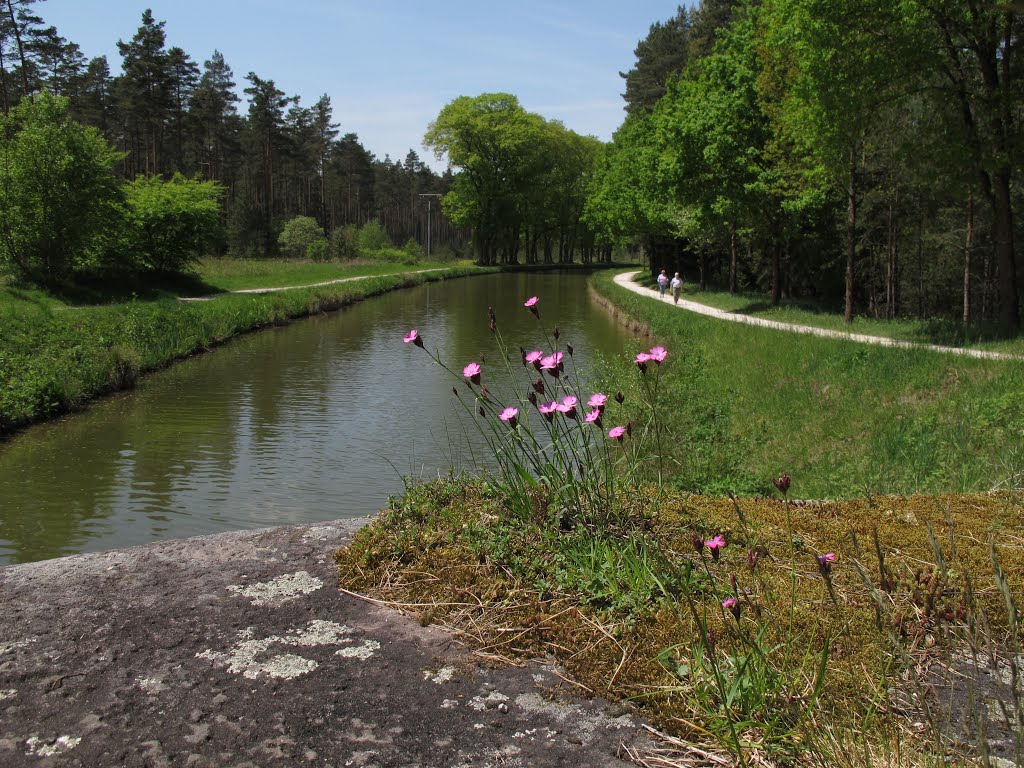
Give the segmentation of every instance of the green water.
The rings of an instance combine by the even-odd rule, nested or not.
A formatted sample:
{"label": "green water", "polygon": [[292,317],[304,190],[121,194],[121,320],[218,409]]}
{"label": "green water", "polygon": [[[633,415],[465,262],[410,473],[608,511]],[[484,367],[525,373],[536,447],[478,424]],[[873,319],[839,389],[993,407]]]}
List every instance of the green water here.
{"label": "green water", "polygon": [[[135,391],[101,400],[83,413],[31,429],[0,445],[0,563],[19,563],[193,535],[367,515],[376,511],[403,488],[402,475],[432,477],[452,466],[470,471],[487,460],[474,430],[461,422],[452,387],[457,381],[401,337],[414,326],[455,371],[484,355],[485,375],[498,368],[486,310],[494,305],[508,347],[545,348],[543,331],[558,326],[584,372],[598,357],[625,358],[628,335],[588,298],[585,275],[520,273],[461,279],[390,293],[343,310],[248,336],[146,378]],[[521,305],[532,294],[541,296],[542,322],[538,323]]]}

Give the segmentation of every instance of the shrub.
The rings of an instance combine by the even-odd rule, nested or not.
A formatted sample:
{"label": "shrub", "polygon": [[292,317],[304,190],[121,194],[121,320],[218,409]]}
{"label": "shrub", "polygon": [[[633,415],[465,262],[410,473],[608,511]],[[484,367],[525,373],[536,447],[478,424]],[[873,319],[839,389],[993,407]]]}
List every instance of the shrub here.
{"label": "shrub", "polygon": [[417,257],[412,256],[403,250],[399,250],[392,247],[377,250],[366,254],[372,259],[380,262],[412,265],[417,263]]}
{"label": "shrub", "polygon": [[324,239],[315,240],[308,245],[305,255],[307,259],[314,261],[328,261],[330,257],[330,251],[328,241]]}
{"label": "shrub", "polygon": [[375,252],[387,248],[392,248],[393,244],[380,222],[376,220],[371,220],[361,227],[358,234],[358,248],[360,255],[367,256],[373,256]]}
{"label": "shrub", "polygon": [[350,224],[337,228],[331,233],[330,244],[332,257],[341,260],[348,260],[357,258],[359,255],[358,241],[359,229],[355,224]]}
{"label": "shrub", "polygon": [[285,255],[294,258],[301,258],[307,255],[311,246],[318,241],[323,241],[326,247],[326,236],[323,229],[314,218],[305,216],[297,216],[288,221],[284,226],[278,239],[278,243]]}
{"label": "shrub", "polygon": [[111,169],[120,157],[94,128],[85,128],[67,116],[68,100],[43,92],[32,98],[26,98],[7,115],[0,115],[0,263],[18,278],[43,285],[55,285],[69,277],[75,270],[95,260],[101,235],[107,227],[117,227],[122,193]]}
{"label": "shrub", "polygon": [[418,260],[422,258],[424,254],[423,247],[413,238],[409,238],[401,249],[414,260]]}
{"label": "shrub", "polygon": [[125,233],[127,251],[146,269],[165,273],[182,271],[223,241],[220,223],[220,199],[222,188],[215,182],[189,179],[177,172],[171,180],[166,181],[158,177],[147,178],[140,176],[126,186],[127,211]]}

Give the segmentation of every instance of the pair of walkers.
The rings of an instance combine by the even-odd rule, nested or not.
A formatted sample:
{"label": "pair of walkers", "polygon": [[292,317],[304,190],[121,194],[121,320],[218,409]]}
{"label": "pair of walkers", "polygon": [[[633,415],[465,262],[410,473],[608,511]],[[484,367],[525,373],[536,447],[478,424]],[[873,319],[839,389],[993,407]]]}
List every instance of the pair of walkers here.
{"label": "pair of walkers", "polygon": [[675,272],[674,276],[670,281],[667,275],[666,270],[662,270],[657,279],[659,290],[659,296],[663,298],[665,296],[666,288],[670,289],[675,303],[678,303],[683,285],[683,281],[680,276],[679,272]]}

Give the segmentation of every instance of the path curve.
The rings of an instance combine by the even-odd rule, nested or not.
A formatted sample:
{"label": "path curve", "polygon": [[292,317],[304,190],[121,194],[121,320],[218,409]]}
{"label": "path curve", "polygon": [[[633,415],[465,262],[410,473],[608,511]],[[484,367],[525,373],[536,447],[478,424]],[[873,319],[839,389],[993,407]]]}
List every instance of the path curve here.
{"label": "path curve", "polygon": [[[682,309],[718,319],[791,332],[897,348],[910,349],[921,349],[975,358],[995,360],[1024,360],[1024,356],[998,352],[920,343],[862,334],[851,333],[791,323],[787,323],[728,312],[692,301],[681,299],[676,306]],[[614,281],[617,285],[643,296],[669,302],[667,295],[662,299],[656,290],[636,283],[634,279],[640,272],[616,274]]]}
{"label": "path curve", "polygon": [[406,272],[391,273],[386,275],[364,275],[337,279],[305,285],[243,289],[228,291],[196,297],[178,297],[179,301],[191,302],[196,301],[208,301],[229,294],[263,294],[291,290],[326,286],[341,283],[364,280],[376,277],[386,277],[396,275],[422,274],[439,271],[443,271],[448,268],[442,267]]}

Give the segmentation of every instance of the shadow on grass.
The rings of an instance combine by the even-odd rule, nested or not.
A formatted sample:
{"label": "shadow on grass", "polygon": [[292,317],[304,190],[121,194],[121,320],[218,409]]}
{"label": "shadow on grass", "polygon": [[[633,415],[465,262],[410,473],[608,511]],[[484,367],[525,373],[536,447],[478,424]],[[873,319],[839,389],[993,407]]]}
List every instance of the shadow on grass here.
{"label": "shadow on grass", "polygon": [[[68,283],[49,289],[49,295],[71,305],[90,305],[120,303],[134,299],[147,301],[176,298],[180,296],[205,295],[224,293],[223,289],[213,286],[194,273],[109,273],[99,271],[78,276],[74,283]],[[17,291],[18,287],[12,287],[11,291]]]}
{"label": "shadow on grass", "polygon": [[919,326],[912,333],[913,340],[949,346],[961,346],[982,342],[1011,340],[1019,337],[1019,332],[993,322],[977,322],[965,326],[962,322],[948,318],[930,318],[919,322]]}

